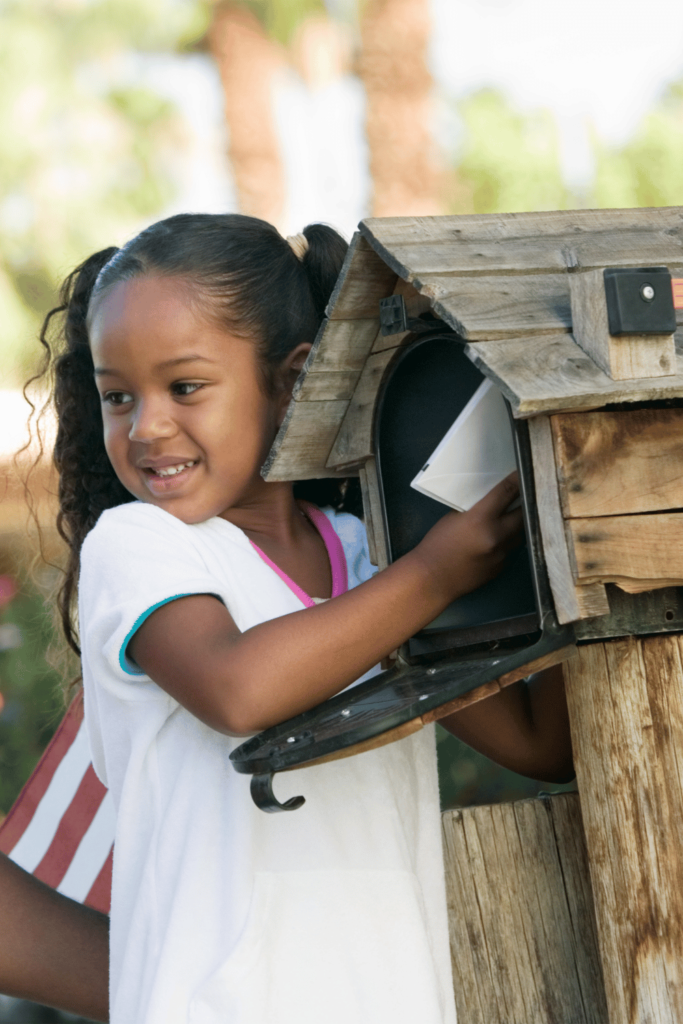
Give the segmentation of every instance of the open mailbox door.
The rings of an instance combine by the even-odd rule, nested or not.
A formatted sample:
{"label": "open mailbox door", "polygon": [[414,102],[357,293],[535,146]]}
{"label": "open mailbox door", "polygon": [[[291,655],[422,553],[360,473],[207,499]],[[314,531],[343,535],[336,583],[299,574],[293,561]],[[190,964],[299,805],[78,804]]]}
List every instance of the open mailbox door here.
{"label": "open mailbox door", "polygon": [[[572,626],[560,626],[555,615],[544,564],[534,494],[534,483],[526,422],[511,419],[525,521],[526,543],[511,556],[499,577],[451,604],[444,612],[403,646],[397,666],[345,691],[304,714],[265,731],[240,745],[230,756],[236,771],[252,775],[251,792],[257,805],[265,811],[293,810],[305,801],[299,796],[280,805],[272,791],[272,778],[276,772],[346,756],[396,740],[457,709],[458,699],[497,679],[503,686],[564,658],[575,640]],[[437,327],[420,334],[402,350],[389,367],[375,406],[375,447],[380,495],[391,561],[410,551],[449,508],[409,486],[413,479],[482,382],[484,377],[465,355],[463,341],[447,327]]]}

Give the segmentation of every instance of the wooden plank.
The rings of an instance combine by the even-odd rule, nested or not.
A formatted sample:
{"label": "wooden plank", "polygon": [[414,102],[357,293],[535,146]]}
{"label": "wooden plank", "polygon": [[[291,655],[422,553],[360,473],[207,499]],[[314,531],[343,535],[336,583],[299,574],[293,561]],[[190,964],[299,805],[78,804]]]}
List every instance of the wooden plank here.
{"label": "wooden plank", "polygon": [[529,421],[529,429],[535,485],[536,500],[547,571],[557,616],[560,624],[609,613],[609,604],[604,586],[600,584],[589,586],[576,587],[569,553],[560,503],[550,421],[548,417],[538,417]]}
{"label": "wooden plank", "polygon": [[632,592],[683,584],[683,513],[669,513],[642,515],[612,516],[566,520],[567,534],[571,541],[577,581],[586,583],[612,582]]}
{"label": "wooden plank", "polygon": [[621,209],[541,211],[420,217],[412,216],[363,219],[359,227],[361,234],[372,244],[390,246],[404,242],[421,243],[427,238],[433,241],[446,242],[461,239],[468,241],[534,237],[539,235],[573,233],[581,236],[587,232],[604,232],[620,226],[627,229],[668,230],[683,226],[682,207],[666,207]]}
{"label": "wooden plank", "polygon": [[470,359],[499,386],[511,403],[516,418],[527,418],[541,414],[586,409],[595,409],[610,403],[649,401],[683,396],[683,358],[679,352],[676,357],[676,374],[668,377],[625,381],[614,381],[595,364],[567,333],[500,341],[469,343],[465,350]]}
{"label": "wooden plank", "polygon": [[324,321],[304,366],[304,373],[314,372],[355,370],[360,373],[379,331],[378,308],[373,317],[350,320],[328,320]]}
{"label": "wooden plank", "polygon": [[318,402],[328,400],[344,400],[349,401],[352,397],[360,374],[359,370],[343,370],[317,371],[313,369],[312,371],[301,375],[294,388],[292,396],[294,401]]}
{"label": "wooden plank", "polygon": [[[509,337],[524,336],[570,330],[572,322],[570,307],[569,284],[570,275],[563,273],[506,274],[470,276],[452,273],[426,274],[413,278],[413,283],[424,296],[432,300],[434,313],[468,341],[497,340]],[[677,311],[678,321],[683,324],[683,307]],[[680,263],[671,273],[683,272]]]}
{"label": "wooden plank", "polygon": [[609,331],[603,268],[589,271],[569,273],[572,330],[574,339],[613,380],[666,376],[675,373],[675,350],[673,334],[612,336]]}
{"label": "wooden plank", "polygon": [[384,374],[397,349],[390,349],[369,356],[363,370],[328,457],[326,465],[331,469],[363,462],[373,454],[372,435],[375,401]]}
{"label": "wooden plank", "polygon": [[328,477],[338,475],[326,467],[326,460],[349,404],[349,401],[319,401],[315,402],[293,401],[290,405],[283,423],[261,471],[263,478],[268,481],[300,480]]}
{"label": "wooden plank", "polygon": [[368,544],[369,559],[372,565],[378,566],[377,547],[375,540],[374,507],[374,503],[371,498],[366,465],[359,466],[359,476],[363,508],[363,517],[366,529]]}
{"label": "wooden plank", "polygon": [[396,274],[376,253],[366,240],[357,231],[352,240],[338,280],[327,307],[327,314],[330,319],[337,320],[360,319],[368,317],[378,317],[378,305],[380,299],[392,294],[396,281]]}
{"label": "wooden plank", "polygon": [[494,340],[522,334],[546,333],[570,330],[571,322],[567,274],[509,274],[474,276],[466,276],[449,273],[422,274],[414,283],[423,295],[432,300],[434,312],[466,340]]}
{"label": "wooden plank", "polygon": [[481,217],[403,218],[365,220],[360,226],[361,233],[398,276],[410,281],[425,274],[447,271],[474,274],[537,272],[561,272],[567,269],[680,263],[683,258],[683,221],[680,208],[662,210],[567,211],[555,216],[547,214],[492,215],[486,220]]}
{"label": "wooden plank", "polygon": [[[560,803],[575,808],[579,799],[574,793],[551,798],[449,811],[442,816],[449,923],[456,1004],[459,1024],[606,1024],[606,1009],[592,921],[592,907],[585,904],[585,892],[589,892],[579,815],[563,806],[556,814],[561,822],[571,819],[577,833],[566,843],[566,830],[554,828],[555,806]],[[578,883],[580,891],[576,896],[569,887]]]}
{"label": "wooden plank", "polygon": [[395,243],[390,250],[380,249],[380,255],[402,278],[409,280],[448,270],[471,274],[559,272],[577,266],[588,269],[612,266],[666,265],[680,263],[683,258],[683,241],[681,227],[671,234],[646,229],[638,230],[621,229],[616,224],[611,230],[603,232],[587,232],[582,236],[571,233],[531,237],[468,241],[461,239],[440,243],[430,238],[418,243]]}
{"label": "wooden plank", "polygon": [[683,672],[680,636],[641,640],[633,638],[583,646],[564,669],[577,775],[595,905],[601,957],[610,1021],[636,1024],[675,1024],[683,1019],[683,961],[680,954],[683,931],[683,786],[680,753],[683,748]]}
{"label": "wooden plank", "polygon": [[581,814],[579,794],[566,794],[546,799],[546,805],[550,811],[564,883],[571,923],[573,943],[577,951],[575,957],[578,968],[578,977],[584,1007],[591,1009],[597,1021],[608,1021],[604,983],[599,955],[598,933],[585,838]]}
{"label": "wooden plank", "polygon": [[375,458],[371,457],[362,466],[360,472],[364,509],[369,515],[372,525],[375,558],[370,561],[381,570],[387,567],[389,563],[389,545],[384,525]]}
{"label": "wooden plank", "polygon": [[660,511],[683,507],[683,409],[636,409],[629,411],[607,411],[559,414],[551,417],[561,502],[564,518],[603,516]]}

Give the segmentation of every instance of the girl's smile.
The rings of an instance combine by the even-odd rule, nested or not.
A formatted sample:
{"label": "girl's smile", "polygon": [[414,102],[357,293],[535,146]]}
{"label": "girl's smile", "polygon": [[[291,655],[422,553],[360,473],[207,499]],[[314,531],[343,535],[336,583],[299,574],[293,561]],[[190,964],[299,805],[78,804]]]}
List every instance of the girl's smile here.
{"label": "girl's smile", "polygon": [[189,281],[149,275],[116,284],[96,305],[89,330],[96,382],[101,397],[105,448],[119,480],[137,499],[160,506],[187,523],[200,522],[236,506],[257,502],[266,486],[258,473],[274,437],[287,399],[267,395],[255,342],[229,333],[211,320],[194,299]]}

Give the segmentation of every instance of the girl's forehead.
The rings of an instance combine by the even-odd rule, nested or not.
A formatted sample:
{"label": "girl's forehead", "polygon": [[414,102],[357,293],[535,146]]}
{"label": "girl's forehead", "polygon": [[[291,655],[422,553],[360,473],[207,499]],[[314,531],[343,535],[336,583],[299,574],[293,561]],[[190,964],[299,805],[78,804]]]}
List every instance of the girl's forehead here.
{"label": "girl's forehead", "polygon": [[149,353],[151,359],[157,353],[168,352],[181,353],[186,349],[196,350],[198,346],[210,349],[219,357],[234,349],[235,344],[244,345],[245,339],[236,337],[218,323],[216,318],[210,317],[191,280],[155,275],[146,275],[115,284],[97,300],[89,316],[89,336],[91,349],[96,359],[112,351]]}
{"label": "girl's forehead", "polygon": [[192,282],[185,278],[147,274],[127,280],[117,282],[95,299],[89,312],[91,330],[97,327],[110,328],[120,321],[137,323],[160,318],[164,320],[199,316],[196,286],[193,290]]}

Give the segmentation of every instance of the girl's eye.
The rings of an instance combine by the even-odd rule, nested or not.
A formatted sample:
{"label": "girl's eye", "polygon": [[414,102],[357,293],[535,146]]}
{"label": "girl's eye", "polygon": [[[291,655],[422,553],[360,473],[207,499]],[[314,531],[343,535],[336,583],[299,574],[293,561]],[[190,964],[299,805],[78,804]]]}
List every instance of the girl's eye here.
{"label": "girl's eye", "polygon": [[177,382],[172,385],[173,393],[178,396],[183,397],[190,395],[202,387],[202,384],[194,382]]}
{"label": "girl's eye", "polygon": [[114,406],[120,406],[133,401],[132,394],[121,391],[111,391],[105,393],[102,397],[102,402]]}

